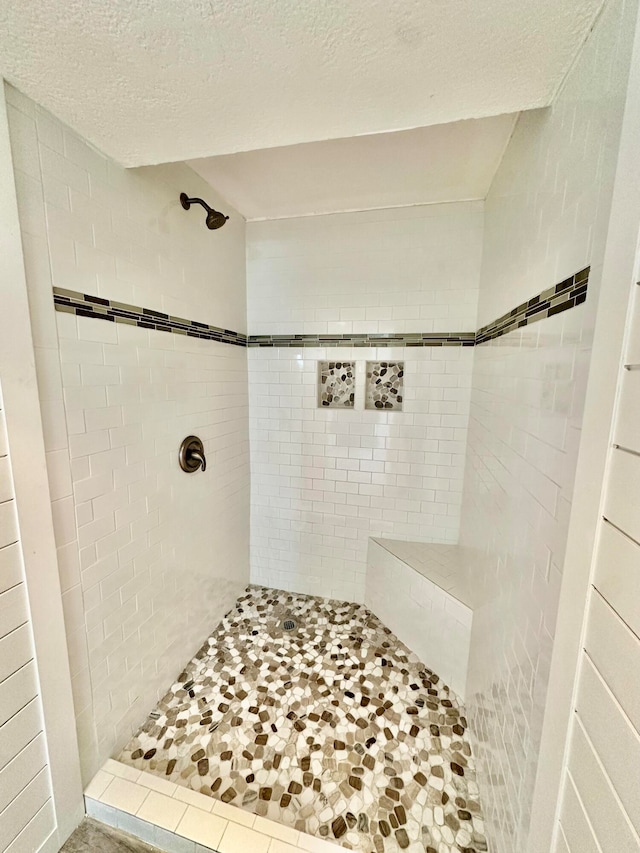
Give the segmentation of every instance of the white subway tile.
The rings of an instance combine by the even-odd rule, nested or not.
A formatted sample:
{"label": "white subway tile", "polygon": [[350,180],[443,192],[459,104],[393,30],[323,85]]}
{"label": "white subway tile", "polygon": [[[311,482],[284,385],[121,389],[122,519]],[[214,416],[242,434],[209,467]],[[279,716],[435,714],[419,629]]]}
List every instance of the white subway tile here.
{"label": "white subway tile", "polygon": [[245,853],[250,850],[254,853],[267,853],[272,838],[261,834],[252,829],[231,822],[227,824],[221,840],[217,841],[213,846],[216,846],[220,853]]}
{"label": "white subway tile", "polygon": [[146,797],[136,812],[136,816],[156,826],[175,832],[188,807],[185,803],[183,803],[155,790],[151,790]]}
{"label": "white subway tile", "polygon": [[103,804],[126,812],[130,814],[135,814],[139,810],[147,796],[152,793],[147,789],[137,785],[135,783],[119,777],[114,777],[102,794],[100,799]]}
{"label": "white subway tile", "polygon": [[[176,830],[178,834],[209,848],[223,850],[220,846],[222,838],[230,826],[243,829],[236,824],[230,824],[222,818],[191,806],[186,806],[186,810]],[[231,849],[227,853],[234,853]]]}

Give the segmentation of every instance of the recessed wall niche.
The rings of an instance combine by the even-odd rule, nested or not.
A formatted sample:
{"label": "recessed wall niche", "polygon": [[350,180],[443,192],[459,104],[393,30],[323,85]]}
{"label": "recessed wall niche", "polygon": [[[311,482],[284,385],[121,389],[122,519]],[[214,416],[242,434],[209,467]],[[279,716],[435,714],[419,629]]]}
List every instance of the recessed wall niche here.
{"label": "recessed wall niche", "polygon": [[403,411],[403,391],[404,361],[368,361],[367,366],[367,377],[365,407],[370,410],[384,410]]}
{"label": "recessed wall niche", "polygon": [[318,406],[324,408],[354,408],[355,394],[355,361],[319,361],[318,366]]}

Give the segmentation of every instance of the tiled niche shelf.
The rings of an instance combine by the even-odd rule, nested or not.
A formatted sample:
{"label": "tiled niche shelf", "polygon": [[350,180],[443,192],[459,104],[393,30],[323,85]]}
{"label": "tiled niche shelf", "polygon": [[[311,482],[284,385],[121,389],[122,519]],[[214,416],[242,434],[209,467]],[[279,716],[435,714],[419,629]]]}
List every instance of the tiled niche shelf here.
{"label": "tiled niche shelf", "polygon": [[368,361],[366,365],[366,385],[365,408],[369,410],[380,411],[402,411],[403,407],[404,385],[404,361]]}
{"label": "tiled niche shelf", "polygon": [[318,407],[323,408],[353,409],[355,400],[356,364],[352,361],[319,361],[318,366]]}

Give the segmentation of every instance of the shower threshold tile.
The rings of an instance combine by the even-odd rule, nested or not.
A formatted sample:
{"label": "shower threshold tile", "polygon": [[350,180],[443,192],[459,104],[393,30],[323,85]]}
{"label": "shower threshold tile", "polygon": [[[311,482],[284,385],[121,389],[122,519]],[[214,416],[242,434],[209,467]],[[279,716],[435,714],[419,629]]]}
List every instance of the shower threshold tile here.
{"label": "shower threshold tile", "polygon": [[116,776],[109,784],[100,797],[100,801],[105,805],[135,815],[150,792],[138,786],[136,783],[128,781]]}
{"label": "shower threshold tile", "polygon": [[176,828],[181,821],[188,808],[187,804],[155,791],[150,791],[148,795],[136,813],[136,817],[172,832],[176,832]]}
{"label": "shower threshold tile", "polygon": [[176,830],[178,834],[208,847],[217,849],[220,841],[228,826],[227,822],[222,818],[189,806],[186,811]]}
{"label": "shower threshold tile", "polygon": [[186,805],[191,797],[214,802],[203,814],[213,820],[230,821],[218,844],[223,853],[247,850],[247,837],[266,853],[286,845],[313,853],[339,845],[363,853],[436,853],[481,853],[486,850],[475,770],[464,711],[457,697],[364,606],[251,586],[211,635],[119,757],[132,773],[144,771],[177,786],[172,796]]}
{"label": "shower threshold tile", "polygon": [[220,853],[246,853],[246,851],[252,851],[252,853],[267,853],[271,842],[271,838],[239,824],[229,823],[217,847]]}

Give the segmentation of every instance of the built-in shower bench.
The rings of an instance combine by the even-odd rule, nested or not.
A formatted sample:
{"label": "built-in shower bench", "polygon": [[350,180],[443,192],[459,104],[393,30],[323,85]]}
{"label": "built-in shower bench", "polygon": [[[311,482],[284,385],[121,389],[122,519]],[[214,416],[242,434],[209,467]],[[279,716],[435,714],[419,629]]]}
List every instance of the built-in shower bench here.
{"label": "built-in shower bench", "polygon": [[371,538],[369,542],[365,600],[366,605],[460,697],[464,699],[469,654],[473,609],[463,570],[461,550],[457,545],[409,542],[384,538]]}

